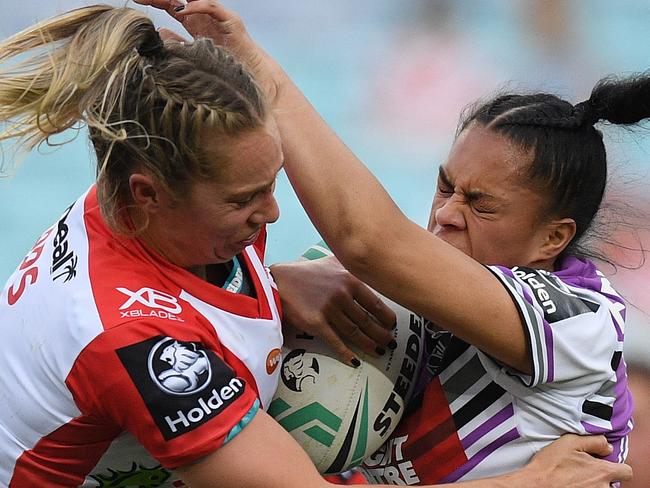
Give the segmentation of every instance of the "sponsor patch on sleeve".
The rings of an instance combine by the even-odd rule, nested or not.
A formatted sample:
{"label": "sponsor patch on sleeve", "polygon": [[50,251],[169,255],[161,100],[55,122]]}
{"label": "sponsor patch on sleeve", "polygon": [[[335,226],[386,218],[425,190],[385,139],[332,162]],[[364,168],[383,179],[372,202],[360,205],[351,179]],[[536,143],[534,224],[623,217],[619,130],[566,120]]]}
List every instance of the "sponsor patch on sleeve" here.
{"label": "sponsor patch on sleeve", "polygon": [[544,311],[544,317],[547,322],[554,323],[582,314],[596,312],[601,305],[588,297],[579,296],[576,292],[572,291],[558,278],[550,272],[523,267],[516,267],[511,269],[517,279],[525,283],[531,288],[534,296]]}
{"label": "sponsor patch on sleeve", "polygon": [[167,336],[158,336],[122,348],[116,351],[143,399],[149,411],[165,439],[169,440],[194,429],[220,414],[244,392],[245,384],[223,360],[212,351],[208,350],[199,342],[183,342]]}

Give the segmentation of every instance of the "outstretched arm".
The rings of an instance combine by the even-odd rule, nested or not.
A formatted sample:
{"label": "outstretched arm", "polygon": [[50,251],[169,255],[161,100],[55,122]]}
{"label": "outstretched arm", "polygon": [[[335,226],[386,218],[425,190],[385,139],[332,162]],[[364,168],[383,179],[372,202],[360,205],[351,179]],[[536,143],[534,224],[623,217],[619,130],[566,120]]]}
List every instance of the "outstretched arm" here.
{"label": "outstretched arm", "polygon": [[[226,445],[197,463],[178,470],[179,474],[188,485],[197,488],[322,488],[333,486],[320,476],[305,453],[295,442],[291,436],[263,411],[259,411],[249,425]],[[631,469],[627,466],[596,459],[589,454],[607,455],[610,451],[604,437],[582,437],[570,435],[560,439],[538,453],[528,466],[514,473],[494,478],[456,484],[465,488],[505,488],[516,487],[545,488],[551,486],[559,486],[571,488],[608,488],[612,480],[628,480],[631,476]]]}
{"label": "outstretched arm", "polygon": [[285,73],[247,34],[239,18],[214,0],[195,0],[177,12],[170,6],[178,3],[165,0],[141,0],[138,2],[165,8],[194,34],[208,35],[234,50],[246,63],[269,92],[275,106],[274,115],[282,136],[286,171],[297,194],[312,221],[343,265],[361,280],[384,295],[436,323],[500,361],[528,374],[532,372],[531,356],[520,316],[508,293],[485,267],[409,220],[399,209],[381,185],[329,127]]}

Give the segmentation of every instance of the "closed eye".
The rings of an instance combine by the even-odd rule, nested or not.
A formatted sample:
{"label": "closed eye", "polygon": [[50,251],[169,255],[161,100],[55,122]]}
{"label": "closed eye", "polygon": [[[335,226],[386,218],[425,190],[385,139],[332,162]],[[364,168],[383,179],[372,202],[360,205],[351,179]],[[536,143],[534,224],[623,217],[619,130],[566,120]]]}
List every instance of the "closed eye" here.
{"label": "closed eye", "polygon": [[248,207],[253,202],[254,198],[255,195],[251,195],[251,196],[245,199],[233,202],[232,203],[238,208],[242,209]]}

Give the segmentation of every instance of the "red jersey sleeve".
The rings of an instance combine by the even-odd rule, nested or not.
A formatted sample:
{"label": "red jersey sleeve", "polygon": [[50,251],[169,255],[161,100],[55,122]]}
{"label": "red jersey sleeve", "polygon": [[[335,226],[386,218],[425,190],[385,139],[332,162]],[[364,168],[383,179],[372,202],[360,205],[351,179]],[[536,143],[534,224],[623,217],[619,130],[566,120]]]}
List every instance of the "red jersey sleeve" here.
{"label": "red jersey sleeve", "polygon": [[255,409],[257,397],[255,390],[226,363],[222,346],[214,336],[183,326],[161,326],[138,321],[127,323],[104,332],[85,348],[78,358],[66,381],[81,411],[99,422],[113,423],[134,435],[138,440],[163,466],[172,469],[194,462],[221,447],[235,426],[241,427],[244,419],[250,420]]}

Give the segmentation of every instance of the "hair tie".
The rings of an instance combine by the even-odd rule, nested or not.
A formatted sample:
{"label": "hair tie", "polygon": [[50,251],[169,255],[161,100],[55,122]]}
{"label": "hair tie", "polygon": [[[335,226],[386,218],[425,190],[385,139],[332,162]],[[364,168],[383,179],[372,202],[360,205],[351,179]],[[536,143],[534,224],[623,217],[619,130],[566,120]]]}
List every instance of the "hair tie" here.
{"label": "hair tie", "polygon": [[142,56],[148,57],[152,57],[157,55],[161,53],[164,47],[164,43],[157,30],[152,30],[150,34],[146,37],[142,43],[137,49],[138,53]]}

